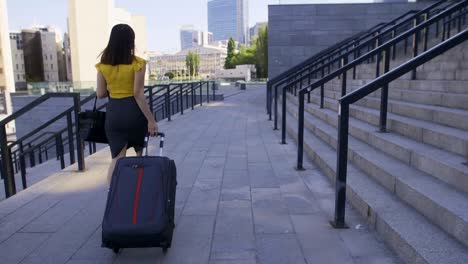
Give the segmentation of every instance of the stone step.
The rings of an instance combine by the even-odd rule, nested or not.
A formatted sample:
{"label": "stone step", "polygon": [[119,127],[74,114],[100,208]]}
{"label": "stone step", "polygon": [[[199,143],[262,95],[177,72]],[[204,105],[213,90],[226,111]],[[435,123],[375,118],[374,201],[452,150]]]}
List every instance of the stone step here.
{"label": "stone step", "polygon": [[[367,219],[370,224],[390,247],[407,263],[468,263],[468,251],[464,246],[429,221],[423,216],[404,203],[393,193],[384,188],[353,165],[349,163],[347,182],[347,200]],[[334,182],[336,173],[336,151],[326,144],[307,129],[304,134],[305,138],[304,148],[305,152],[330,179]],[[297,122],[287,122],[287,132],[297,141]],[[294,119],[291,115],[287,114],[290,121]]]}
{"label": "stone step", "polygon": [[[445,71],[420,71],[422,70],[418,71],[417,70],[416,79],[423,80],[468,80],[467,70]],[[368,72],[357,71],[356,78],[361,79],[370,79],[375,77],[375,69],[374,71]],[[400,77],[400,79],[411,80],[413,76],[409,73]]]}
{"label": "stone step", "polygon": [[[462,165],[466,160],[463,156],[457,155],[410,139],[393,133],[378,133],[376,127],[351,117],[349,125],[350,134],[356,138],[364,142],[370,142],[373,147],[401,161],[407,165],[424,172],[468,194],[468,166]],[[331,126],[337,129],[338,120],[337,113],[329,109],[320,109],[318,105],[312,104],[305,104],[305,110],[310,114]],[[287,96],[297,109],[297,100],[292,95]],[[313,100],[318,102],[318,97]]]}
{"label": "stone step", "polygon": [[[444,92],[422,91],[412,91],[404,89],[394,88],[389,88],[388,96],[390,100],[391,99],[407,102],[437,106],[459,109],[464,109],[468,110],[468,94],[455,94]],[[381,92],[378,90],[371,95],[375,97],[380,97]],[[339,90],[337,89],[341,87],[336,86],[334,89]],[[351,89],[347,91],[348,93],[355,89]],[[328,91],[330,89],[325,89]]]}
{"label": "stone step", "polygon": [[[396,194],[402,200],[413,207],[428,218],[432,222],[440,227],[463,243],[468,247],[468,212],[465,206],[468,202],[468,194],[456,191],[450,186],[397,160],[350,135],[349,142],[349,151],[348,159],[358,168],[374,179],[391,192]],[[335,128],[306,112],[305,117],[305,127],[316,136],[336,150],[337,144],[337,132]],[[294,116],[297,121],[297,110],[288,105],[288,112]]]}
{"label": "stone step", "polygon": [[[391,131],[419,142],[431,145],[453,153],[468,157],[468,131],[449,127],[430,122],[411,118],[391,113],[388,113],[387,118],[387,130]],[[379,110],[370,109],[359,105],[352,105],[350,108],[350,116],[359,120],[364,121],[377,127],[379,126],[379,120],[380,114]],[[323,106],[336,112],[338,111],[338,101],[327,97],[325,97]],[[318,104],[319,100],[318,96],[312,95],[313,101]]]}
{"label": "stone step", "polygon": [[[468,94],[468,81],[452,80],[409,80],[397,79],[389,84],[389,88],[392,89],[396,88],[397,89],[413,91],[436,92],[455,94]],[[347,88],[349,91],[357,89],[370,82],[375,78],[365,79],[359,79],[353,80],[352,76],[348,76],[347,83]],[[341,91],[341,80],[336,79],[329,82],[326,86],[327,88],[329,86],[338,91]],[[304,87],[308,84],[304,83]]]}
{"label": "stone step", "polygon": [[[388,102],[388,111],[400,115],[408,117],[432,122],[464,130],[468,130],[468,111],[459,109],[445,107],[414,103],[390,99]],[[380,97],[370,95],[360,100],[355,104],[378,110],[380,109]],[[341,92],[336,91],[337,89],[334,91],[328,90],[325,92],[327,97],[337,99],[341,97]],[[319,94],[318,90],[313,93]]]}

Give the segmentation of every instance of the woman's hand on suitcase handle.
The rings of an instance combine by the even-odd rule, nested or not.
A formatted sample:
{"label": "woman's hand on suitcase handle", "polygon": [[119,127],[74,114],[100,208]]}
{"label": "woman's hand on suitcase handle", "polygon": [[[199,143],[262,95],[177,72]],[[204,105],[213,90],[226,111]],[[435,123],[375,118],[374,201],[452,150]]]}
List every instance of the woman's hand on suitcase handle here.
{"label": "woman's hand on suitcase handle", "polygon": [[157,123],[155,120],[151,120],[149,121],[148,122],[148,134],[152,137],[156,136],[158,132],[158,128]]}

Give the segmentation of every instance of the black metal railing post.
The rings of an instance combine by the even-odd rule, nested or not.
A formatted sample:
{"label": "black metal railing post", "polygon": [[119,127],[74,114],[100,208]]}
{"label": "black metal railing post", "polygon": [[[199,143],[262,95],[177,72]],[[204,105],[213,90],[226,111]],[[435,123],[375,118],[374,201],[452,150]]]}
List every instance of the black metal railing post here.
{"label": "black metal railing post", "polygon": [[209,90],[209,85],[210,87],[209,82],[203,82],[206,84],[207,98],[207,103],[209,103],[210,102],[209,97],[210,97]]}
{"label": "black metal railing post", "polygon": [[[388,88],[389,86],[387,82],[382,88],[381,93],[381,103],[380,110],[379,131],[382,132],[386,132],[387,122],[387,118],[388,98]],[[387,73],[390,69],[390,50],[388,47],[384,52],[384,73]]]}
{"label": "black metal railing post", "polygon": [[175,93],[176,99],[175,97],[175,102],[174,102],[176,105],[175,109],[176,109],[175,113],[178,113],[180,111],[179,106],[179,99],[180,95],[178,91]]}
{"label": "black metal railing post", "polygon": [[338,129],[337,154],[337,166],[335,184],[335,208],[334,219],[330,224],[335,228],[347,228],[345,221],[346,193],[347,169],[348,138],[349,105],[341,103],[340,101],[338,117],[339,118]]}
{"label": "black metal railing post", "polygon": [[[19,145],[19,149],[20,153],[19,154],[20,168],[20,172],[22,181],[23,189],[25,189],[27,188],[26,175],[26,164],[23,150],[23,143],[21,142],[17,145]],[[47,155],[46,154],[46,159],[48,159]],[[47,151],[47,148],[46,149]]]}
{"label": "black metal railing post", "polygon": [[28,149],[30,150],[29,152],[30,162],[30,166],[31,168],[36,166],[35,154],[34,149],[33,149],[31,144],[28,144]]}
{"label": "black metal railing post", "polygon": [[1,172],[4,178],[4,182],[5,192],[6,198],[10,197],[16,193],[16,187],[14,175],[13,170],[13,165],[11,157],[11,152],[7,142],[7,136],[6,129],[5,125],[0,127],[0,143],[2,163]]}
{"label": "black metal railing post", "polygon": [[73,113],[69,112],[67,114],[67,124],[68,136],[69,150],[70,160],[70,164],[74,164],[75,162],[75,152],[73,140],[74,139],[73,130],[72,114]]}
{"label": "black metal railing post", "polygon": [[56,145],[57,157],[60,159],[61,169],[64,169],[65,167],[64,153],[63,142],[61,133],[57,133],[56,136]]}
{"label": "black metal railing post", "polygon": [[300,170],[298,171],[304,170],[303,165],[303,155],[304,149],[303,151],[304,145],[303,147],[304,141],[304,121],[305,101],[304,103],[305,97],[305,92],[306,91],[303,90],[299,91],[299,98],[298,119],[298,144],[297,163],[296,170]]}
{"label": "black metal railing post", "polygon": [[278,130],[278,86],[276,85],[274,85],[274,112],[275,110],[274,119],[274,130]]}
{"label": "black metal railing post", "polygon": [[149,101],[151,112],[155,111],[154,110],[154,104],[153,91],[154,85],[153,87],[149,87],[148,89],[149,95]]}
{"label": "black metal railing post", "polygon": [[191,104],[192,110],[194,110],[194,106],[195,94],[194,83],[189,84],[191,85]]}
{"label": "black metal railing post", "polygon": [[[347,71],[344,71],[342,75],[342,80],[341,95],[344,96],[346,94],[347,90]],[[348,65],[348,57],[346,54],[342,59],[342,67],[344,67],[347,63]],[[322,96],[323,98],[323,95]]]}
{"label": "black metal railing post", "polygon": [[181,85],[180,88],[180,110],[182,116],[184,114],[183,99],[183,85]]}
{"label": "black metal railing post", "polygon": [[[380,68],[381,58],[381,54],[379,53],[377,53],[376,58],[376,79],[380,74]],[[375,44],[375,48],[378,48],[380,45],[380,38],[377,38]]]}
{"label": "black metal railing post", "polygon": [[[420,33],[417,29],[414,33],[413,38],[413,51],[412,58],[415,58],[418,54],[419,37],[419,33]],[[416,80],[417,76],[417,73],[415,68],[412,72],[411,77],[412,80]],[[415,18],[413,22],[413,27],[417,27],[419,22],[418,19],[419,18]]]}
{"label": "black metal railing post", "polygon": [[200,96],[200,106],[203,106],[203,97],[202,92],[203,94],[202,87],[203,89],[202,83],[203,82],[199,82]]}
{"label": "black metal railing post", "polygon": [[[76,143],[77,149],[78,169],[80,171],[84,171],[85,169],[84,148],[84,142],[82,141],[79,129],[78,122],[79,118],[79,114],[81,110],[80,97],[80,95],[81,94],[77,93],[73,95],[74,106],[75,118],[75,127]],[[69,141],[73,140],[73,137],[68,139],[71,140]]]}
{"label": "black metal railing post", "polygon": [[[216,83],[213,81],[211,82],[212,86],[212,94],[213,98],[212,96],[212,101],[215,101],[216,100],[215,93],[216,87]],[[271,110],[270,111],[271,113]],[[271,121],[271,118],[270,119]]]}
{"label": "black metal railing post", "polygon": [[284,87],[282,91],[282,131],[281,144],[286,144],[286,105],[287,97],[286,99],[287,93],[287,89],[290,87]]}
{"label": "black metal railing post", "polygon": [[166,109],[168,121],[171,121],[171,116],[172,114],[171,109],[170,92],[170,85],[167,85],[166,88],[166,97],[165,95],[166,101],[166,105],[167,109]]}
{"label": "black metal railing post", "polygon": [[[321,96],[320,97],[320,108],[323,109],[324,107],[324,84],[322,84],[320,88],[320,92]],[[325,76],[324,67],[322,67],[321,72],[321,78],[323,78]],[[309,90],[309,94],[311,93]]]}
{"label": "black metal railing post", "polygon": [[[424,52],[427,51],[428,45],[429,31],[429,27],[427,27],[424,29],[423,40],[423,50]],[[427,11],[424,15],[424,21],[427,21],[429,17],[429,13]]]}

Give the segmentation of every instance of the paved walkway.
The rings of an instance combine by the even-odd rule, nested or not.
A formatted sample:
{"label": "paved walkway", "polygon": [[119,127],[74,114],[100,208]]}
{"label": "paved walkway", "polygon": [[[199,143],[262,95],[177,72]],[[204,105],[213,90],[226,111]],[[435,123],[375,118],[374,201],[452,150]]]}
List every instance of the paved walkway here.
{"label": "paved walkway", "polygon": [[[218,102],[189,111],[183,116],[177,116],[171,123],[161,123],[161,130],[167,133],[166,154],[176,160],[178,171],[178,184],[176,208],[176,226],[173,244],[167,255],[163,255],[161,249],[126,249],[116,257],[110,250],[100,247],[101,223],[106,197],[105,177],[110,154],[107,148],[86,159],[87,171],[79,174],[74,166],[57,173],[38,183],[14,197],[0,203],[0,263],[11,264],[16,263],[33,264],[57,263],[80,264],[114,263],[241,264],[293,264],[332,263],[347,264],[376,263],[383,264],[400,262],[369,230],[354,210],[348,209],[347,220],[351,228],[347,230],[334,230],[329,227],[328,222],[333,212],[334,192],[328,179],[315,169],[313,165],[306,163],[307,171],[299,173],[293,170],[295,158],[295,145],[279,145],[279,134],[273,132],[264,110],[264,89],[253,89],[241,94],[229,97],[223,102]],[[156,153],[157,142],[153,139],[150,153]]]}

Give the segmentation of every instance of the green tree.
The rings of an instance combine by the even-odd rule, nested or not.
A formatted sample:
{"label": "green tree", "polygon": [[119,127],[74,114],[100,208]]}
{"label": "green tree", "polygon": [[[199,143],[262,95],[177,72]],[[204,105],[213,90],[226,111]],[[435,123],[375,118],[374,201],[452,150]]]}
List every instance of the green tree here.
{"label": "green tree", "polygon": [[198,54],[191,51],[189,51],[186,57],[186,66],[188,70],[189,75],[192,76],[198,76],[198,72],[200,63],[200,57]]}
{"label": "green tree", "polygon": [[260,78],[267,78],[268,76],[268,26],[259,29],[258,37],[256,40],[255,47],[256,45],[255,59],[256,63],[255,63],[257,71],[257,77]]}
{"label": "green tree", "polygon": [[256,56],[255,58],[256,51],[256,47],[257,46],[253,45],[252,46],[247,48],[248,47],[243,46],[241,47],[239,52],[235,55],[232,61],[233,65],[254,64],[256,64]]}
{"label": "green tree", "polygon": [[233,69],[235,68],[235,64],[233,62],[235,55],[235,42],[233,38],[231,37],[229,40],[227,50],[227,59],[226,57],[224,68],[227,69]]}

